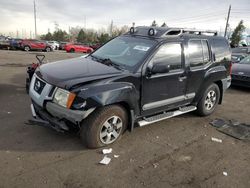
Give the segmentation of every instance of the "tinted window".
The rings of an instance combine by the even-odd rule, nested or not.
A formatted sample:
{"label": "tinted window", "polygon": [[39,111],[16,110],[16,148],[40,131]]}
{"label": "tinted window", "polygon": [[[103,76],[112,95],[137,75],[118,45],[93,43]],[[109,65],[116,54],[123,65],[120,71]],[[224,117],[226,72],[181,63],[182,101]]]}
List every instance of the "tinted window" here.
{"label": "tinted window", "polygon": [[230,60],[231,58],[230,48],[228,42],[224,39],[212,39],[211,41],[213,53],[215,54],[215,60],[218,61],[226,60]]}
{"label": "tinted window", "polygon": [[188,44],[188,48],[189,56],[190,67],[194,67],[203,65],[203,53],[201,40],[190,40]]}
{"label": "tinted window", "polygon": [[204,64],[208,63],[210,60],[209,50],[207,41],[206,40],[202,40],[203,57],[204,63]]}
{"label": "tinted window", "polygon": [[177,69],[181,69],[182,55],[181,56],[182,52],[181,45],[177,43],[170,43],[162,45],[155,55],[152,60],[154,65],[155,63],[170,65],[170,71],[177,70]]}

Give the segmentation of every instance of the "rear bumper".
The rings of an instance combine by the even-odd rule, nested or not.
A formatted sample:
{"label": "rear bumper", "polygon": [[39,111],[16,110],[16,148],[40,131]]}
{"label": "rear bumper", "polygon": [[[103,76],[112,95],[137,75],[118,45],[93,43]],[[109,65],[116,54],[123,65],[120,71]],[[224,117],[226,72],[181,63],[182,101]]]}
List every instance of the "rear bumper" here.
{"label": "rear bumper", "polygon": [[221,80],[222,82],[223,87],[223,91],[224,91],[229,88],[231,84],[231,80],[232,80],[230,76],[229,76],[226,78]]}

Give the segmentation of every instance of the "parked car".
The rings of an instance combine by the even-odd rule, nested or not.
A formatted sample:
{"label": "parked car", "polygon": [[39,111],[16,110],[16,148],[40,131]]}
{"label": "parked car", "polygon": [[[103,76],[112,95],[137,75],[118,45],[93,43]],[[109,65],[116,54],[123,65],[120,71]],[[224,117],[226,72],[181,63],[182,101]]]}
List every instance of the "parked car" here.
{"label": "parked car", "polygon": [[231,52],[227,39],[217,36],[217,32],[207,31],[201,31],[163,27],[132,27],[128,33],[113,39],[88,56],[41,65],[33,75],[29,89],[29,94],[32,100],[31,109],[33,117],[30,123],[37,124],[52,128],[58,131],[67,131],[73,128],[79,129],[82,141],[90,148],[96,148],[108,145],[118,140],[124,131],[128,129],[132,131],[135,125],[143,126],[186,113],[195,111],[202,116],[210,115],[223,100],[223,94],[230,85],[231,79],[230,75],[231,69]]}
{"label": "parked car", "polygon": [[247,56],[245,54],[241,54],[233,53],[231,59],[232,57],[232,63],[238,63],[239,62]]}
{"label": "parked car", "polygon": [[0,49],[9,49],[10,47],[10,40],[12,40],[8,37],[1,36],[0,39]]}
{"label": "parked car", "polygon": [[65,50],[65,45],[69,42],[59,42],[59,50]]}
{"label": "parked car", "polygon": [[247,55],[250,54],[250,47],[235,47],[237,48],[232,48],[232,53],[235,54],[243,54]]}
{"label": "parked car", "polygon": [[15,38],[14,38],[10,40],[10,48],[13,49],[21,49],[21,43],[23,39]]}
{"label": "parked car", "polygon": [[67,53],[68,52],[72,52],[70,53],[79,52],[86,53],[90,53],[94,50],[93,49],[83,44],[77,43],[71,44],[73,43],[69,43],[64,46],[64,47]]}
{"label": "parked car", "polygon": [[250,87],[250,56],[247,56],[238,63],[237,64],[233,64],[232,69],[232,85],[247,87]]}
{"label": "parked car", "polygon": [[56,41],[49,41],[46,43],[50,44],[53,50],[58,50],[59,48],[59,43]]}
{"label": "parked car", "polygon": [[37,40],[31,39],[26,39],[22,40],[20,44],[20,48],[24,50],[24,51],[37,50],[42,50],[48,52],[52,51],[53,50],[51,45],[47,43],[44,41]]}
{"label": "parked car", "polygon": [[101,44],[100,43],[96,43],[94,44],[90,44],[89,47],[90,47],[94,50],[99,49],[97,48],[101,47]]}

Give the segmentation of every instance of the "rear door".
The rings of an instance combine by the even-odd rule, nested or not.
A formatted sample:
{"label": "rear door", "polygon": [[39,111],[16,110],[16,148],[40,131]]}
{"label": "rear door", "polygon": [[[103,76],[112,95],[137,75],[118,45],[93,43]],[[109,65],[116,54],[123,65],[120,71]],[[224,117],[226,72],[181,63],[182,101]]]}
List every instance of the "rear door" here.
{"label": "rear door", "polygon": [[206,69],[212,64],[211,57],[211,52],[210,47],[207,40],[203,39],[192,39],[188,41],[187,49],[187,58],[189,66],[188,65],[189,72],[188,74],[187,93],[193,93],[197,94],[198,90],[203,82],[205,75]]}

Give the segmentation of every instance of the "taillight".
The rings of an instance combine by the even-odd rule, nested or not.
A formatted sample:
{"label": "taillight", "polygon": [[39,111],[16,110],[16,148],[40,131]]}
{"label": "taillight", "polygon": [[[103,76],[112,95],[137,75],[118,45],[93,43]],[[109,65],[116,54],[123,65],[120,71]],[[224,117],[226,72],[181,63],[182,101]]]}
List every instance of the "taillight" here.
{"label": "taillight", "polygon": [[31,67],[34,69],[35,69],[40,65],[37,63],[32,63]]}
{"label": "taillight", "polygon": [[230,76],[232,73],[232,62],[230,62],[229,71]]}

